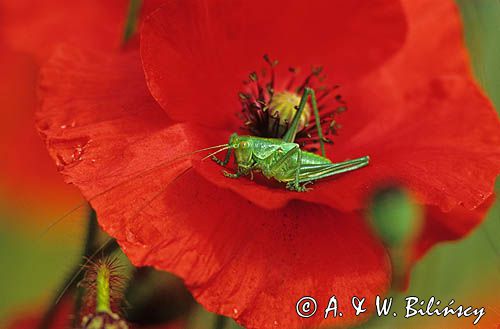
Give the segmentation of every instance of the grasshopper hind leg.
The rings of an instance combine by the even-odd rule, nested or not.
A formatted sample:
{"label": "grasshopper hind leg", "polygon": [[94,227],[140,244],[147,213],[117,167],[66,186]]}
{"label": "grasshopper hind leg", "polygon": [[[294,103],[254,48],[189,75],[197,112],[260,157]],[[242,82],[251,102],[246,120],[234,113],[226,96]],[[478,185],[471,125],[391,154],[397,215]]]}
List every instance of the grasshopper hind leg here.
{"label": "grasshopper hind leg", "polygon": [[359,169],[368,165],[370,160],[369,156],[365,156],[351,160],[348,160],[343,162],[321,165],[302,166],[301,173],[299,180],[299,183],[305,183],[314,181],[336,175],[352,171]]}
{"label": "grasshopper hind leg", "polygon": [[315,92],[312,88],[306,87],[301,98],[299,105],[297,106],[297,110],[288,130],[283,137],[284,142],[294,142],[295,138],[298,131],[298,127],[299,121],[304,110],[306,106],[309,95],[311,98],[311,104],[313,109],[313,113],[315,117],[315,122],[319,140],[321,153],[324,158],[326,156],[325,149],[325,145],[324,145],[327,140],[324,136],[321,125],[321,120],[317,103]]}

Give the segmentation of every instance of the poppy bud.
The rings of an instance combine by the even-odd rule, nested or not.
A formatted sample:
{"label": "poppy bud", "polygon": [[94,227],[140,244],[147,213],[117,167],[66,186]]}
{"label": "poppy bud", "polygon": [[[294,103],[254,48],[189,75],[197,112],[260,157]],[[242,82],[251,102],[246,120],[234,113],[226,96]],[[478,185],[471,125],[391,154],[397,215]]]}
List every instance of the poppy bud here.
{"label": "poppy bud", "polygon": [[90,265],[87,269],[83,283],[86,289],[86,314],[82,317],[80,329],[128,329],[127,323],[118,315],[116,310],[121,300],[123,286],[122,282],[124,278],[118,273],[122,266],[116,265],[116,259],[106,259],[102,260],[98,260]]}
{"label": "poppy bud", "polygon": [[421,220],[421,210],[406,190],[395,187],[390,187],[382,189],[375,193],[371,203],[369,214],[373,228],[385,244],[389,247],[399,247],[412,241],[415,236],[420,232]]}
{"label": "poppy bud", "polygon": [[387,247],[391,258],[392,268],[392,286],[397,289],[406,289],[408,282],[408,272],[410,263],[412,244],[416,236],[420,233],[422,214],[420,207],[414,201],[407,191],[397,187],[391,187],[382,189],[375,193],[370,208],[370,215],[373,228]]}

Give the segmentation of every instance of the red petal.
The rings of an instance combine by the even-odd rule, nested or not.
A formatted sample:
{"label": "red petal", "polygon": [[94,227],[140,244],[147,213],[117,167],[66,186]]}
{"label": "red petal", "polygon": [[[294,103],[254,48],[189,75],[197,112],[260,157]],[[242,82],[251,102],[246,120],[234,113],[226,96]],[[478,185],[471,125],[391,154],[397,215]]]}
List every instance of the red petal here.
{"label": "red petal", "polygon": [[286,67],[299,66],[308,71],[312,65],[321,66],[339,81],[346,81],[365,73],[370,69],[379,65],[398,49],[403,41],[405,33],[405,22],[398,1],[380,0],[364,3],[339,0],[335,1],[317,0],[305,7],[304,2],[299,0],[289,1],[285,3],[259,0],[248,2],[221,1],[213,2],[201,2],[196,0],[170,1],[157,11],[145,22],[142,33],[141,53],[149,86],[153,95],[172,118],[183,121],[192,121],[211,126],[227,128],[235,113],[239,111],[238,93],[249,73],[265,66],[262,57],[266,53],[273,59],[277,59]]}
{"label": "red petal", "polygon": [[[322,319],[322,313],[332,295],[338,297],[344,317],[327,323],[340,322],[344,324],[356,321],[350,306],[350,300],[354,295],[367,297],[371,304],[375,295],[383,293],[390,283],[389,265],[382,246],[372,236],[361,217],[356,215],[339,213],[327,207],[295,202],[282,209],[269,211],[254,206],[231,192],[219,189],[196,175],[184,175],[167,189],[164,194],[126,224],[127,240],[119,241],[127,255],[138,265],[151,265],[177,274],[183,278],[197,300],[209,310],[232,317],[248,328],[271,328],[277,325],[288,328],[296,328],[306,324],[311,325]],[[295,314],[295,303],[303,296],[312,296],[317,300],[319,308],[317,316],[308,321],[302,320]],[[108,202],[106,211],[115,214],[114,219],[120,219],[120,204],[110,206]],[[116,191],[116,198],[122,197],[131,191]],[[101,217],[101,221],[111,221],[112,217]]]}
{"label": "red petal", "polygon": [[[233,317],[246,326],[264,328],[275,326],[275,321],[284,327],[292,328],[304,323],[295,314],[295,302],[304,295],[311,295],[318,299],[319,306],[325,308],[331,295],[336,295],[343,308],[344,317],[338,321],[350,322],[357,321],[348,306],[352,295],[367,297],[371,302],[374,296],[384,292],[390,282],[389,265],[383,246],[371,235],[361,216],[336,212],[330,208],[295,202],[283,209],[268,211],[255,206],[230,191],[219,189],[193,172],[181,175],[190,164],[186,161],[160,168],[140,177],[132,175],[192,148],[195,134],[188,125],[169,125],[162,112],[147,93],[141,75],[138,58],[134,54],[118,56],[103,56],[91,55],[62,48],[43,72],[42,87],[44,102],[38,117],[38,124],[54,158],[58,159],[68,182],[76,184],[92,202],[102,226],[108,233],[117,238],[124,251],[135,265],[152,265],[160,269],[171,271],[182,277],[197,299],[210,310]],[[320,308],[314,321],[322,320]],[[101,191],[107,191],[103,195],[91,198]]]}
{"label": "red petal", "polygon": [[418,1],[408,0],[403,0],[402,3],[408,19],[408,33],[404,44],[400,52],[388,63],[391,68],[391,74],[400,76],[401,81],[397,82],[399,87],[411,88],[415,77],[427,76],[457,73],[464,74],[469,72],[470,68],[467,51],[464,45],[463,27],[458,8],[455,1],[451,0],[436,1],[432,0],[422,0]]}
{"label": "red petal", "polygon": [[488,210],[493,203],[495,197],[491,197],[479,207],[472,211],[459,207],[448,213],[443,213],[438,207],[427,207],[427,213],[426,220],[424,224],[422,232],[416,242],[413,255],[415,261],[423,257],[427,251],[437,243],[445,241],[450,241],[462,238],[470,233],[485,217]]}
{"label": "red petal", "polygon": [[[102,190],[100,180],[112,181],[117,179],[113,172],[122,166],[129,166],[128,174],[137,167],[148,168],[162,160],[168,159],[170,149],[166,147],[168,140],[163,140],[162,130],[169,125],[169,121],[149,93],[146,87],[137,51],[133,51],[120,55],[94,54],[67,47],[60,47],[42,73],[40,88],[42,99],[41,109],[37,114],[37,125],[40,132],[45,139],[51,154],[69,181],[73,183],[97,180],[90,191],[85,191],[88,197]],[[155,158],[146,159],[153,162],[147,162],[140,155],[149,151]],[[158,149],[153,150],[147,142],[157,139]],[[90,177],[84,172],[95,172],[96,177]],[[66,73],[71,68],[71,74]],[[131,148],[137,148],[133,153]]]}
{"label": "red petal", "polygon": [[[349,208],[359,206],[370,190],[382,182],[393,181],[403,184],[414,191],[424,203],[437,206],[446,212],[460,205],[470,210],[482,204],[492,193],[495,179],[500,171],[500,124],[496,113],[489,102],[480,92],[471,80],[458,76],[436,77],[426,81],[416,81],[412,90],[396,96],[390,94],[394,82],[382,73],[366,81],[357,92],[363,93],[365,99],[355,99],[351,117],[360,119],[352,130],[347,126],[334,149],[334,159],[339,160],[353,156],[370,155],[372,161],[368,167],[345,176],[332,183],[327,192],[341,198],[343,207]],[[369,92],[376,80],[378,83],[377,90]],[[324,196],[329,197],[325,190]]]}

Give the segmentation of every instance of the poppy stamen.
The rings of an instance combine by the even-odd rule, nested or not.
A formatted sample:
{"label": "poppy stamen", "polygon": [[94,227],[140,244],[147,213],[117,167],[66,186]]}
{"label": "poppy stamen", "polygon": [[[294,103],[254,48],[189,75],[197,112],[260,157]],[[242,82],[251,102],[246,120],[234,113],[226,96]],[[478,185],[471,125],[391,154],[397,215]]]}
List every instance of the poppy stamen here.
{"label": "poppy stamen", "polygon": [[[239,93],[242,109],[242,118],[244,122],[244,129],[252,135],[261,137],[282,138],[287,130],[296,112],[296,108],[306,87],[314,89],[317,93],[318,108],[320,116],[320,122],[325,134],[324,141],[328,143],[332,143],[329,136],[336,135],[340,126],[333,118],[346,109],[346,103],[336,91],[340,85],[327,86],[322,83],[326,77],[323,73],[323,66],[313,67],[310,73],[298,83],[299,69],[294,67],[288,69],[290,76],[283,89],[276,90],[276,72],[277,60],[271,60],[268,55],[264,55],[264,60],[268,66],[268,70],[263,69],[259,75],[256,71],[249,74],[248,78],[244,83],[245,89]],[[298,132],[295,141],[306,149],[311,151],[315,150],[319,141],[318,133],[315,128],[314,119],[311,114],[310,104],[307,104],[300,119]]]}

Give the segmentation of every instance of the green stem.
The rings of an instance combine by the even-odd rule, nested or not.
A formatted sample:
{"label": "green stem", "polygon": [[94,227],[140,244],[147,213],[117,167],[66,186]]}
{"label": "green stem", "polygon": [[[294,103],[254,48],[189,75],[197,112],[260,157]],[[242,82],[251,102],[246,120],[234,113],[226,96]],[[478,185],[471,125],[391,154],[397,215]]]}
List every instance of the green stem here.
{"label": "green stem", "polygon": [[225,328],[227,322],[227,318],[224,316],[220,315],[216,315],[215,321],[214,322],[213,329],[221,329]]}
{"label": "green stem", "polygon": [[95,250],[95,246],[96,242],[99,232],[99,227],[98,225],[96,212],[91,208],[89,210],[89,216],[88,214],[89,219],[87,229],[87,234],[82,255],[85,257],[90,257],[94,250]]}

